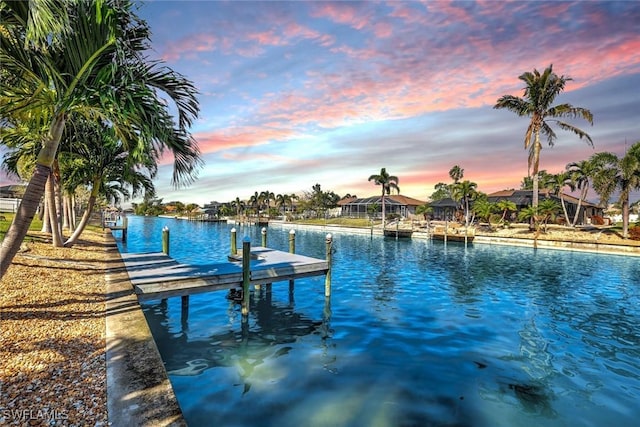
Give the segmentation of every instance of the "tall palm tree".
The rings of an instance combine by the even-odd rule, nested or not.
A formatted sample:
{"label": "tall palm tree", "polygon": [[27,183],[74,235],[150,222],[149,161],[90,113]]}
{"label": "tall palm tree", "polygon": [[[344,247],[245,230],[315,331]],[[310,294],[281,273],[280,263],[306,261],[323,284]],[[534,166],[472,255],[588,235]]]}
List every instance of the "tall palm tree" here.
{"label": "tall palm tree", "polygon": [[382,227],[384,230],[385,224],[385,196],[391,193],[392,189],[397,191],[399,195],[400,190],[398,185],[399,179],[397,176],[390,175],[386,170],[386,168],[381,168],[380,174],[376,174],[372,175],[368,178],[368,181],[374,181],[375,185],[380,185],[382,188],[381,202],[382,212]]}
{"label": "tall palm tree", "polygon": [[581,160],[583,161],[574,162],[567,164],[566,169],[571,175],[577,189],[581,190],[579,195],[577,207],[571,225],[575,227],[577,223],[581,209],[582,204],[586,199],[590,185],[590,181],[595,173],[596,171],[595,164],[588,160]]}
{"label": "tall palm tree", "polygon": [[[1,127],[18,127],[24,119],[46,111],[47,129],[37,156],[35,168],[16,216],[2,243],[2,258],[0,264],[0,277],[4,274],[25,236],[41,198],[70,112],[109,122],[120,139],[125,142],[136,141],[128,150],[133,158],[147,152],[159,157],[163,149],[169,149],[174,155],[174,185],[193,180],[200,161],[198,148],[188,129],[198,114],[197,91],[191,82],[161,64],[147,59],[149,31],[147,24],[132,13],[132,3],[128,1],[81,0],[73,2],[60,2],[65,8],[70,21],[63,32],[51,27],[57,16],[34,12],[32,8],[40,2],[2,2],[3,29],[0,33],[0,63],[11,84],[0,87],[0,115],[3,119]],[[41,29],[34,34],[48,34],[38,38],[29,31],[33,27]],[[177,124],[170,113],[177,110]],[[167,105],[166,99],[173,101],[173,105]]]}
{"label": "tall palm tree", "polygon": [[570,131],[577,135],[580,139],[584,138],[589,145],[593,146],[593,142],[590,136],[582,130],[566,122],[556,119],[564,117],[581,117],[593,125],[593,115],[589,110],[581,107],[575,107],[568,103],[556,105],[552,105],[556,97],[564,90],[566,83],[572,79],[564,75],[560,76],[554,73],[551,65],[541,73],[536,69],[532,72],[526,72],[518,77],[525,83],[524,98],[508,95],[504,95],[497,100],[494,109],[507,109],[521,116],[530,117],[530,122],[525,134],[524,143],[525,149],[529,149],[528,166],[528,174],[533,176],[533,198],[532,203],[534,207],[538,205],[538,173],[541,149],[540,134],[546,135],[549,146],[553,146],[557,137],[550,125],[553,121],[560,129]]}
{"label": "tall palm tree", "polygon": [[640,140],[632,146],[622,158],[618,158],[615,154],[608,152],[596,153],[589,160],[594,163],[596,170],[593,180],[593,186],[595,191],[600,195],[602,204],[607,204],[612,194],[617,190],[619,191],[619,202],[622,208],[623,228],[623,238],[628,238],[629,221],[630,211],[630,195],[631,191],[640,189]]}

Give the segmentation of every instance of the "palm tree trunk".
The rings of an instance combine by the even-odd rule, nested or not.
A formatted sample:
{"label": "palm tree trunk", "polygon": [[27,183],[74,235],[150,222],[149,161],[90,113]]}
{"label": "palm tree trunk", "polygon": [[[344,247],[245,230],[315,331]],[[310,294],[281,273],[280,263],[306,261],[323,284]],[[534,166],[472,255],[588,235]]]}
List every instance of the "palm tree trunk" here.
{"label": "palm tree trunk", "polygon": [[623,239],[627,239],[629,237],[628,234],[629,226],[630,212],[629,193],[629,189],[623,189],[622,194],[621,200],[622,216],[623,226],[622,231],[623,235]]}
{"label": "palm tree trunk", "polygon": [[585,186],[582,190],[580,198],[578,200],[577,209],[575,214],[571,225],[574,227],[576,226],[577,222],[580,212],[582,201],[586,199],[587,191],[588,191],[588,187],[586,184]]}
{"label": "palm tree trunk", "polygon": [[42,212],[42,225],[41,232],[49,234],[51,234],[51,224],[49,218],[49,210],[47,200],[45,196],[42,200],[42,204],[43,207]]}
{"label": "palm tree trunk", "polygon": [[70,247],[75,244],[87,225],[91,216],[97,197],[99,193],[101,182],[101,176],[94,179],[93,185],[86,209],[77,227],[69,238],[64,243],[64,247]]}
{"label": "palm tree trunk", "polygon": [[382,212],[382,228],[384,232],[385,226],[385,215],[386,211],[385,204],[385,196],[384,187],[383,185],[382,200],[381,198]]}
{"label": "palm tree trunk", "polygon": [[45,190],[45,184],[51,170],[51,166],[55,157],[65,124],[65,116],[59,113],[53,120],[49,134],[39,152],[34,172],[28,184],[13,222],[8,230],[2,243],[0,259],[0,279],[5,273],[19,249],[22,242],[27,233]]}
{"label": "palm tree trunk", "polygon": [[565,201],[562,195],[562,194],[559,193],[558,196],[560,197],[561,203],[562,206],[565,219],[567,225],[569,225],[569,218],[566,207]]}
{"label": "palm tree trunk", "polygon": [[63,245],[59,224],[57,209],[56,197],[54,187],[54,176],[52,172],[50,172],[49,178],[46,184],[45,191],[45,195],[47,202],[49,213],[49,219],[51,227],[52,242],[54,247],[62,247]]}
{"label": "palm tree trunk", "polygon": [[95,205],[96,197],[92,194],[89,198],[87,207],[81,219],[73,233],[64,243],[64,247],[70,247],[77,242],[78,239],[86,227],[88,223]]}

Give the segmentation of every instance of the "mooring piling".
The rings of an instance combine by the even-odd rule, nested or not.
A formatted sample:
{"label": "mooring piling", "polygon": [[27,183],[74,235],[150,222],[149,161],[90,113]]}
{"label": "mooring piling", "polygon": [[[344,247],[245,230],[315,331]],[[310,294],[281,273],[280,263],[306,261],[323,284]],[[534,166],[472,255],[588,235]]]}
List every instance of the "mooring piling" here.
{"label": "mooring piling", "polygon": [[231,255],[237,255],[237,232],[235,228],[232,228],[230,232],[231,244],[231,252],[230,250]]}
{"label": "mooring piling", "polygon": [[162,252],[167,255],[171,254],[170,253],[170,249],[169,251],[170,245],[170,234],[168,226],[164,226],[162,230]]}
{"label": "mooring piling", "polygon": [[262,247],[267,247],[267,230],[264,226],[261,231],[262,241]]}
{"label": "mooring piling", "polygon": [[249,291],[250,283],[250,268],[251,246],[250,239],[247,235],[243,238],[242,257],[242,274],[243,280],[242,289],[243,287],[242,304],[241,313],[244,321],[245,321],[249,313],[250,289]]}
{"label": "mooring piling", "polygon": [[329,297],[331,294],[331,274],[332,252],[332,234],[327,234],[325,239],[326,247],[326,259],[328,268],[326,273],[325,280],[325,297]]}
{"label": "mooring piling", "polygon": [[[295,231],[296,230],[292,229],[289,232],[289,253],[294,254],[295,254]],[[294,291],[294,280],[290,278],[289,283],[289,291],[290,295],[292,295]]]}

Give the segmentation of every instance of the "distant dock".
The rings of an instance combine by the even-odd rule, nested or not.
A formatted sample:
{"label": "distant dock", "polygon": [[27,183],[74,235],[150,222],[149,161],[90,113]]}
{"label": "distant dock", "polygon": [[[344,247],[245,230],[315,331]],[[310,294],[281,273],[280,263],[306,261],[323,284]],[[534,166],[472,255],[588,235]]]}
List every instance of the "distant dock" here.
{"label": "distant dock", "polygon": [[[124,264],[139,300],[161,299],[178,296],[186,296],[194,294],[243,287],[243,270],[241,262],[226,262],[204,265],[181,264],[162,252],[152,253],[120,253]],[[249,277],[250,284],[257,285],[321,275],[326,275],[330,267],[327,260],[313,258],[259,246],[251,248],[250,272]]]}

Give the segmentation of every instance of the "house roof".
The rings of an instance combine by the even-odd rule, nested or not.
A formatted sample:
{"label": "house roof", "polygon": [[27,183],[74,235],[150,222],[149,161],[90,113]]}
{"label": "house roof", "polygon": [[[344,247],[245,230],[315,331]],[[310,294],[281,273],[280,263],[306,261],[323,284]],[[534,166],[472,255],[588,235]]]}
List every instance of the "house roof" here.
{"label": "house roof", "polygon": [[446,198],[431,202],[430,201],[430,206],[435,208],[439,208],[452,207],[457,208],[460,204],[454,200],[450,198]]}
{"label": "house roof", "polygon": [[[425,204],[425,202],[407,196],[399,195],[389,195],[385,197],[385,204],[388,205],[415,206],[419,206]],[[361,205],[382,204],[381,196],[372,196],[365,198],[358,198],[348,199],[345,203],[340,203],[344,201],[337,202],[341,206],[356,205]]]}
{"label": "house roof", "polygon": [[[509,200],[520,206],[530,205],[532,202],[533,190],[504,190],[492,193],[487,196],[488,201],[495,202],[505,199]],[[559,200],[558,196],[551,193],[551,190],[547,189],[539,189],[539,199],[554,199]],[[567,202],[577,204],[579,199],[569,194],[561,193],[563,199]],[[582,201],[582,206],[591,207],[598,207],[598,205],[586,201]]]}

